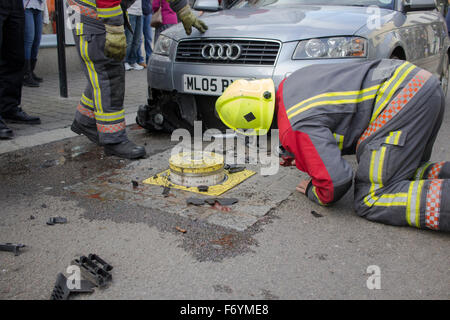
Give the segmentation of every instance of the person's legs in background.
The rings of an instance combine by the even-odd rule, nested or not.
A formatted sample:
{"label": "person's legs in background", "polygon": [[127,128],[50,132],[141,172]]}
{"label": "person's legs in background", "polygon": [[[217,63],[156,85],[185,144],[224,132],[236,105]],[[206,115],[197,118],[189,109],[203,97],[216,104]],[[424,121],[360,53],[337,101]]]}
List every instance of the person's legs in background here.
{"label": "person's legs in background", "polygon": [[30,64],[31,70],[31,74],[33,79],[38,82],[42,82],[44,80],[41,78],[36,76],[34,72],[35,67],[37,62],[39,49],[42,35],[43,21],[43,11],[37,10],[35,10],[34,17],[34,21],[35,25],[34,30],[35,31],[33,44],[31,49]]}
{"label": "person's legs in background", "polygon": [[142,16],[130,15],[129,16],[130,23],[133,31],[133,35],[129,30],[126,31],[127,45],[127,51],[125,63],[125,68],[127,71],[133,69],[137,70],[141,70],[144,68],[137,63],[137,58],[136,54],[138,45],[140,40],[142,36]]}
{"label": "person's legs in background", "polygon": [[41,120],[37,117],[28,116],[20,107],[23,76],[24,56],[24,31],[25,19],[22,1],[10,0],[2,0],[0,3],[0,139],[13,138],[13,132],[6,124],[3,119],[26,124],[39,124]]}
{"label": "person's legs in background", "polygon": [[137,64],[143,67],[143,68],[147,67],[147,65],[142,54],[142,48],[143,30],[145,19],[145,15],[141,16],[142,20],[141,28],[139,32],[140,36],[139,37],[139,41],[136,49],[136,56]]}
{"label": "person's legs in background", "polygon": [[25,67],[24,65],[25,70],[24,74],[23,85],[29,87],[39,87],[39,83],[33,79],[32,75],[31,66],[31,59],[32,51],[34,44],[36,32],[35,31],[35,11],[40,11],[35,9],[27,9],[23,12],[25,12],[25,28],[24,39],[25,61]]}
{"label": "person's legs in background", "polygon": [[139,41],[139,43],[136,49],[136,58],[137,64],[143,67],[144,69],[147,65],[145,63],[144,59],[142,55],[142,37]]}
{"label": "person's legs in background", "polygon": [[[125,61],[125,69],[126,71],[134,69],[130,66],[135,63],[135,54],[136,53],[131,50],[132,49],[133,35],[128,28],[125,28],[125,32],[127,44],[126,56]],[[136,27],[137,16],[135,15],[128,15],[129,20],[131,28],[134,31]]]}
{"label": "person's legs in background", "polygon": [[151,20],[152,14],[147,15],[143,16],[143,27],[144,43],[146,59],[145,58],[145,63],[148,64],[149,58],[152,53],[152,32],[150,24]]}

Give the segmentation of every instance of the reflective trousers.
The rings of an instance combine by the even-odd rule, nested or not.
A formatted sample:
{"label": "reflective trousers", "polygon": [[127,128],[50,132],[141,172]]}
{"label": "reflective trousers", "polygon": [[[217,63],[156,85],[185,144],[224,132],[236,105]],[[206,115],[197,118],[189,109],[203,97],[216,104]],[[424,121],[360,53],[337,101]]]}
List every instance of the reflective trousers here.
{"label": "reflective trousers", "polygon": [[[433,85],[427,91],[419,90],[415,98],[409,101],[405,100],[409,93],[401,92],[387,110],[379,117],[380,121],[379,126],[383,128],[370,135],[370,127],[364,137],[368,139],[357,151],[357,155],[359,164],[355,179],[355,209],[358,214],[370,220],[387,224],[401,226],[409,226],[426,229],[450,231],[450,162],[429,162],[433,146],[443,119],[445,104],[445,98],[438,81],[425,71],[410,87],[414,89],[416,84],[420,85],[422,81],[429,81]],[[398,109],[393,113],[392,105]]]}
{"label": "reflective trousers", "polygon": [[75,117],[76,121],[83,126],[97,129],[100,145],[120,143],[127,140],[124,110],[123,106],[125,87],[125,72],[123,62],[106,57],[104,53],[104,49],[106,37],[105,33],[89,34],[76,35],[78,31],[74,30],[74,37],[88,83],[78,105]]}

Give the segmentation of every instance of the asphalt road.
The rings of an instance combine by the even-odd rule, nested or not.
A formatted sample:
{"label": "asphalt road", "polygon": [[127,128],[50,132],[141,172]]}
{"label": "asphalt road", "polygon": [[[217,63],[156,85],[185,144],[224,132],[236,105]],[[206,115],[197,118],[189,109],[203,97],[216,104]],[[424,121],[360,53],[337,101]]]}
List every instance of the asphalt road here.
{"label": "asphalt road", "polygon": [[[315,205],[296,192],[245,232],[239,232],[166,213],[163,209],[151,209],[129,204],[119,200],[111,201],[80,197],[72,192],[67,187],[113,169],[121,170],[129,161],[103,156],[102,150],[81,136],[49,144],[0,155],[0,242],[22,243],[27,245],[19,256],[0,251],[0,299],[49,299],[58,273],[65,272],[72,259],[92,252],[98,254],[114,266],[112,284],[104,289],[96,289],[95,293],[76,295],[74,299],[450,299],[450,234],[390,226],[369,222],[355,215],[352,208],[352,192],[332,208],[323,208]],[[133,127],[129,134],[136,142],[144,144],[151,155],[170,148],[169,135],[151,135]],[[450,159],[450,112],[447,112],[433,155],[433,160]],[[368,290],[367,281],[371,275],[367,271],[369,266],[379,266],[381,289]],[[54,215],[68,218],[68,224],[49,226],[45,222]],[[179,232],[176,227],[185,229],[186,233]],[[321,217],[310,214],[315,210]]]}

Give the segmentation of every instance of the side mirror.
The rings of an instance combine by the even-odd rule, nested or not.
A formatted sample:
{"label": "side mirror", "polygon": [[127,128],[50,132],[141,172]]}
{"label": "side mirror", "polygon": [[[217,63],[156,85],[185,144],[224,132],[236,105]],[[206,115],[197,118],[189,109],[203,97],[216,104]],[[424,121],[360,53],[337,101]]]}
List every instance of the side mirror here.
{"label": "side mirror", "polygon": [[424,11],[433,10],[437,9],[436,1],[434,0],[405,0],[404,3],[404,10],[405,12],[418,11]]}
{"label": "side mirror", "polygon": [[222,9],[219,4],[219,0],[196,0],[192,8],[199,11],[214,12],[218,11]]}

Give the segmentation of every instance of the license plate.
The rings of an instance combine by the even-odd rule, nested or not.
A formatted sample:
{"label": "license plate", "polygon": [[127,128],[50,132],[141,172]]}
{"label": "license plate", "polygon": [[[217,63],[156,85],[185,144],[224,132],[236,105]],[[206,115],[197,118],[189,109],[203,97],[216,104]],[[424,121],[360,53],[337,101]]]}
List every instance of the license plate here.
{"label": "license plate", "polygon": [[208,76],[193,75],[183,74],[183,80],[184,92],[188,93],[192,93],[208,95],[214,95],[218,96],[222,94],[227,87],[235,80],[239,79],[241,78]]}

